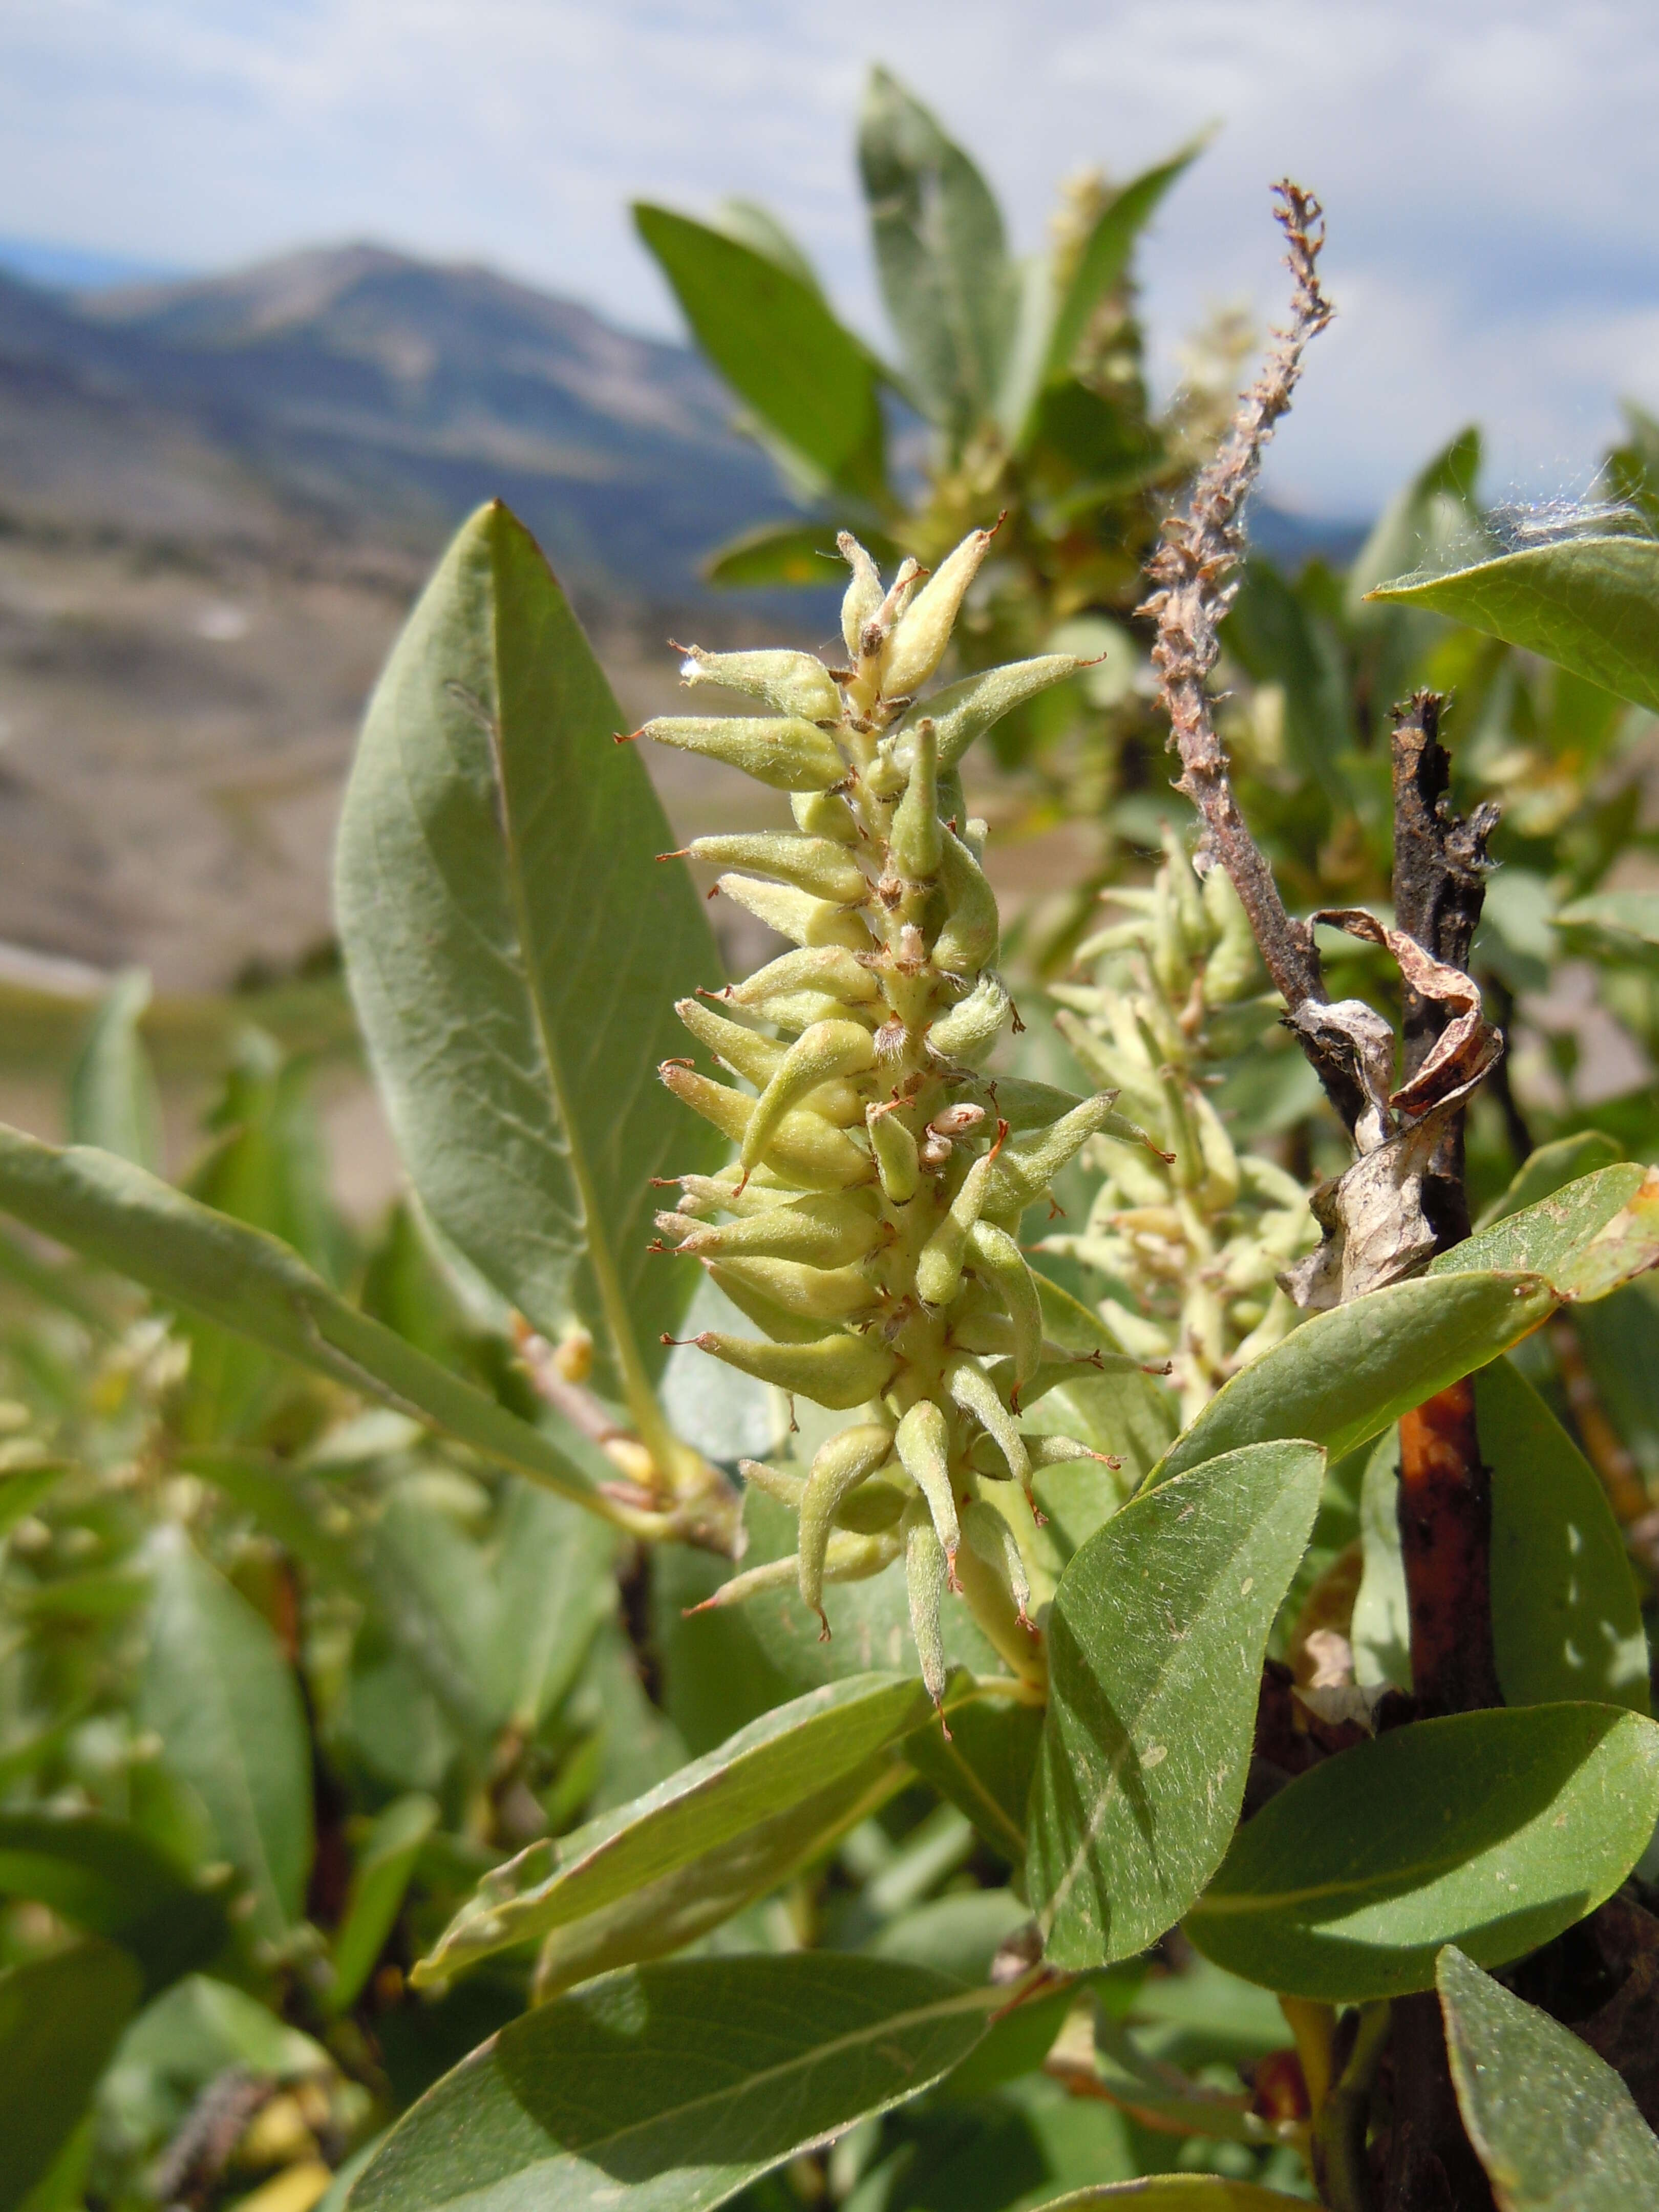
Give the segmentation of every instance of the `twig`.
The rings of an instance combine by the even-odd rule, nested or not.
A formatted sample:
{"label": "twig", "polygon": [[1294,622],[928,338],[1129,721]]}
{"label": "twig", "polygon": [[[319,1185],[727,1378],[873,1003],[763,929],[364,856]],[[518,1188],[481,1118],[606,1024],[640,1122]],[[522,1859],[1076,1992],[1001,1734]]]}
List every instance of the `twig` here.
{"label": "twig", "polygon": [[1491,1471],[1481,1462],[1473,1382],[1467,1376],[1401,1417],[1398,1517],[1410,1616],[1413,1689],[1424,1717],[1502,1705],[1493,1650],[1490,1565],[1492,1520]]}
{"label": "twig", "polygon": [[[1438,736],[1443,699],[1425,690],[1395,711],[1393,739],[1394,839],[1393,891],[1396,927],[1443,965],[1468,973],[1472,941],[1483,905],[1488,862],[1486,846],[1499,818],[1497,805],[1483,801],[1466,820],[1447,811],[1451,762]],[[1461,1109],[1449,1123],[1424,1176],[1424,1209],[1443,1249],[1470,1233],[1463,1173],[1463,1116]],[[1402,975],[1402,1086],[1417,1076],[1452,1017],[1446,1003],[1419,990],[1409,974]]]}
{"label": "twig", "polygon": [[1239,896],[1269,975],[1285,1001],[1288,1020],[1351,1134],[1364,1109],[1367,1097],[1344,1047],[1307,1015],[1330,1004],[1312,929],[1288,915],[1267,860],[1249,833],[1231,786],[1228,760],[1214,728],[1206,684],[1219,653],[1218,628],[1238,588],[1234,573],[1243,552],[1243,511],[1260,471],[1263,448],[1291,403],[1306,346],[1329,322],[1333,311],[1319,288],[1316,263],[1324,240],[1322,210],[1314,196],[1286,179],[1277,186],[1276,217],[1287,240],[1293,286],[1291,325],[1278,334],[1259,377],[1243,398],[1227,440],[1195,482],[1186,514],[1169,516],[1148,572],[1157,586],[1139,611],[1158,623],[1152,654],[1182,772],[1175,787],[1192,800],[1204,824],[1197,863],[1224,866]]}

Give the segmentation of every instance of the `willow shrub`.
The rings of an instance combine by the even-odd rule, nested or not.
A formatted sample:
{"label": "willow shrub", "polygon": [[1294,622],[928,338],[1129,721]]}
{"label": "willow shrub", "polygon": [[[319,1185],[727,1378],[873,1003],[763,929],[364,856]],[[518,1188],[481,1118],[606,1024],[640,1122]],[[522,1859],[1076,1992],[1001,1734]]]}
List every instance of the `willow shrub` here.
{"label": "willow shrub", "polygon": [[[1073,670],[1064,655],[937,679],[983,532],[933,575],[882,575],[853,541],[842,654],[689,655],[695,707],[632,741],[551,573],[510,514],[489,507],[465,527],[408,623],[369,712],[340,836],[340,913],[353,993],[415,1197],[367,1252],[331,1213],[301,1071],[251,1036],[187,1188],[159,1179],[135,984],[102,1009],[75,1078],[71,1147],[0,1137],[0,1204],[48,1245],[9,1235],[0,1802],[0,2197],[8,2206],[226,2199],[408,2209],[456,2204],[1031,2206],[1106,2185],[1176,2203],[1356,2203],[1391,2006],[1437,1988],[1468,2136],[1509,2202],[1646,2202],[1659,2151],[1617,2072],[1503,1982],[1632,1880],[1659,1816],[1644,1628],[1624,1541],[1540,1349],[1561,1313],[1612,1312],[1659,1255],[1651,1182],[1595,1132],[1558,1131],[1472,1237],[1419,1274],[1292,1325],[1273,1278],[1311,1238],[1292,1182],[1206,1105],[1206,1062],[1259,1052],[1269,1014],[1237,913],[1176,847],[1070,1007],[1083,1087],[1063,1090],[1046,1031],[1018,1032],[958,762],[998,715]],[[1472,1372],[1494,1471],[1493,1631],[1506,1705],[1368,1733],[1354,1718],[1411,1679],[1389,1486],[1399,1416]],[[1659,556],[1639,540],[1577,538],[1401,588],[1644,704],[1659,696]],[[793,825],[698,842],[791,950],[730,984],[641,757],[647,740],[692,747],[786,793]],[[1332,1619],[1351,1634],[1356,1689],[1303,1693],[1338,1747],[1265,1800],[1246,1796],[1265,1662],[1302,1664]],[[1659,934],[1649,894],[1621,890],[1595,911],[1634,962]],[[1117,1289],[1097,1309],[1043,1270],[1083,1260]]]}

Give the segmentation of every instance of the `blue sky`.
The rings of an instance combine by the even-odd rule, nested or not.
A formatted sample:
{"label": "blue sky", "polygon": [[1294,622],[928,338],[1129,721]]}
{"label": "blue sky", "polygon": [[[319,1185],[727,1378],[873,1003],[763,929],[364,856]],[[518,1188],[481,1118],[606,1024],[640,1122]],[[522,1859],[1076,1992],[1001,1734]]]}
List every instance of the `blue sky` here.
{"label": "blue sky", "polygon": [[627,226],[625,200],[637,193],[697,207],[729,191],[770,200],[806,240],[848,312],[878,335],[850,145],[861,79],[882,58],[933,103],[1004,193],[1018,246],[1039,240],[1060,177],[1090,162],[1126,173],[1212,122],[1214,146],[1165,205],[1149,265],[1148,313],[1166,380],[1182,331],[1212,303],[1239,300],[1271,316],[1281,298],[1266,186],[1287,169],[1322,192],[1331,215],[1328,282],[1341,311],[1269,464],[1274,496],[1313,513],[1359,513],[1468,418],[1489,429],[1493,496],[1544,497],[1580,490],[1625,393],[1659,404],[1659,13],[1637,0],[9,0],[0,14],[0,234],[209,270],[307,243],[367,236],[434,256],[476,258],[580,298],[636,328],[673,331],[673,308]]}

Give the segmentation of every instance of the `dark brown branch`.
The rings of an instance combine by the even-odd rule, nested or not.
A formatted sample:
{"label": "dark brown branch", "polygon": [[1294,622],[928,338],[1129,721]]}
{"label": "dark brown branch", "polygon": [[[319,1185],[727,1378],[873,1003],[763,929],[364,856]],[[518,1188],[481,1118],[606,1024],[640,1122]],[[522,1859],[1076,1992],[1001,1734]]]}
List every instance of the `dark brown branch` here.
{"label": "dark brown branch", "polygon": [[1473,1381],[1465,1377],[1402,1417],[1400,1428],[1401,1460],[1398,1516],[1410,1613],[1413,1686],[1421,1713],[1431,1717],[1501,1705],[1493,1653],[1490,1578],[1492,1508],[1490,1472],[1480,1462]]}
{"label": "dark brown branch", "polygon": [[[1466,820],[1449,812],[1450,760],[1438,737],[1443,699],[1425,690],[1395,711],[1393,742],[1394,838],[1393,891],[1396,926],[1443,964],[1468,973],[1473,937],[1482,909],[1488,862],[1486,847],[1499,816],[1496,805],[1483,802]],[[1470,1231],[1463,1171],[1463,1116],[1461,1110],[1449,1124],[1424,1176],[1423,1208],[1442,1249],[1462,1240]],[[1452,1016],[1447,1004],[1421,993],[1403,975],[1402,1085],[1417,1075]]]}

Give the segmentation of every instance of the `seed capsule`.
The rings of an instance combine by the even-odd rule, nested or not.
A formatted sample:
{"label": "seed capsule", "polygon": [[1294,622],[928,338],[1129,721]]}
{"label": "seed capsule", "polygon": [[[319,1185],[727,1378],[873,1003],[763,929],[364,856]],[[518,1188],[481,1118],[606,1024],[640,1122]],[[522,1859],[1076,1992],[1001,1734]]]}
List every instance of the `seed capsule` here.
{"label": "seed capsule", "polygon": [[708,1264],[711,1273],[730,1295],[734,1285],[746,1285],[788,1312],[807,1321],[841,1322],[860,1318],[870,1313],[878,1303],[878,1293],[867,1277],[855,1266],[826,1269],[787,1259],[755,1256],[741,1256]]}
{"label": "seed capsule", "polygon": [[779,933],[806,948],[839,945],[854,952],[870,949],[870,934],[854,910],[789,887],[728,872],[718,878],[717,890]]}
{"label": "seed capsule", "polygon": [[863,635],[884,601],[884,589],[877,566],[865,548],[848,532],[842,532],[837,537],[837,547],[852,570],[852,576],[842,602],[840,621],[847,652],[856,659],[861,653]]}
{"label": "seed capsule", "polygon": [[898,1365],[896,1356],[878,1340],[836,1332],[809,1344],[772,1343],[734,1337],[722,1332],[707,1331],[692,1340],[700,1348],[744,1372],[789,1393],[798,1393],[831,1410],[849,1410],[882,1395]]}
{"label": "seed capsule", "polygon": [[689,647],[680,673],[688,687],[709,683],[763,700],[781,715],[817,722],[838,720],[842,704],[836,687],[821,661],[806,653],[783,649],[710,653],[695,646]]}
{"label": "seed capsule", "polygon": [[1021,1387],[1033,1378],[1042,1360],[1042,1324],[1040,1298],[1035,1279],[1014,1238],[992,1224],[979,1219],[968,1234],[968,1251],[974,1265],[994,1284],[1006,1306],[1012,1328],[1016,1378]]}
{"label": "seed capsule", "polygon": [[878,1216],[858,1194],[800,1198],[716,1227],[697,1227],[680,1239],[679,1249],[695,1257],[723,1260],[744,1255],[793,1261],[822,1269],[849,1266],[875,1249],[886,1234]]}
{"label": "seed capsule", "polygon": [[860,1073],[874,1065],[875,1048],[870,1031],[856,1021],[842,1019],[814,1023],[781,1054],[755,1105],[744,1134],[741,1159],[745,1169],[758,1164],[786,1114],[819,1086],[833,1079]]}
{"label": "seed capsule", "polygon": [[799,950],[780,956],[742,983],[731,986],[724,994],[730,1003],[752,1010],[773,997],[811,990],[837,998],[849,1006],[873,1005],[881,994],[878,979],[850,952],[839,945]]}
{"label": "seed capsule", "polygon": [[918,726],[908,784],[893,819],[889,843],[892,863],[899,875],[912,881],[931,881],[941,866],[943,830],[938,810],[936,737],[932,722],[925,716]]}
{"label": "seed capsule", "polygon": [[791,810],[799,830],[850,848],[863,841],[858,820],[844,797],[831,790],[793,793],[790,799]]}
{"label": "seed capsule", "polygon": [[[870,1578],[890,1565],[905,1550],[902,1534],[863,1534],[837,1530],[831,1534],[821,1577],[825,1583],[843,1583]],[[686,1609],[690,1615],[741,1603],[752,1597],[795,1584],[799,1568],[796,1554],[785,1559],[767,1562],[734,1576],[698,1605]]]}
{"label": "seed capsule", "polygon": [[936,671],[947,648],[963,597],[981,567],[995,533],[976,529],[963,539],[913,599],[894,629],[883,666],[883,689],[889,698],[911,696]]}
{"label": "seed capsule", "polygon": [[988,1153],[974,1161],[950,1206],[924,1246],[916,1263],[917,1292],[927,1304],[936,1307],[948,1304],[956,1297],[969,1233],[980,1218],[994,1161]]}
{"label": "seed capsule", "polygon": [[883,1424],[860,1424],[844,1430],[821,1446],[816,1455],[801,1498],[798,1578],[801,1598],[819,1617],[823,1640],[830,1634],[821,1601],[823,1572],[835,1516],[848,1495],[886,1462],[894,1447],[893,1432]]}
{"label": "seed capsule", "polygon": [[[769,1139],[763,1161],[793,1177],[800,1187],[815,1191],[851,1190],[871,1179],[871,1161],[852,1140],[809,1109],[797,1109],[784,1115]],[[742,1141],[757,1102],[672,1060],[659,1071],[666,1087],[734,1141]]]}
{"label": "seed capsule", "polygon": [[698,1000],[686,999],[676,1002],[676,1014],[690,1034],[738,1077],[763,1087],[785,1055],[786,1048],[777,1041],[720,1015]]}
{"label": "seed capsule", "polygon": [[945,1372],[945,1387],[953,1401],[975,1416],[996,1443],[1005,1459],[1011,1478],[1029,1488],[1030,1472],[1029,1455],[1016,1423],[988,1376],[970,1357],[952,1360]]}
{"label": "seed capsule", "polygon": [[799,890],[838,904],[862,901],[868,894],[869,884],[844,845],[828,838],[774,831],[696,838],[687,849],[691,856],[717,866],[748,869],[778,878]]}
{"label": "seed capsule", "polygon": [[[953,770],[975,740],[1007,714],[1059,681],[1075,674],[1085,664],[1071,654],[1051,654],[1011,664],[969,677],[930,696],[923,710],[935,723],[940,769]],[[908,721],[900,728],[901,744],[915,726]]]}
{"label": "seed capsule", "polygon": [[800,718],[781,719],[669,717],[653,719],[637,734],[737,768],[773,788],[787,791],[829,791],[846,779],[848,766],[830,737]]}
{"label": "seed capsule", "polygon": [[995,958],[1000,935],[995,897],[981,868],[965,846],[947,830],[942,830],[940,872],[948,916],[932,948],[933,963],[948,973],[977,979],[980,970]]}
{"label": "seed capsule", "polygon": [[988,1052],[1000,1033],[1011,1006],[1006,991],[994,975],[981,974],[970,994],[931,1026],[928,1035],[928,1048],[936,1056],[947,1061],[974,1065]]}
{"label": "seed capsule", "polygon": [[901,1419],[894,1443],[902,1466],[923,1496],[945,1553],[947,1578],[954,1587],[956,1556],[960,1544],[960,1532],[950,1465],[950,1433],[945,1413],[931,1400],[922,1399],[912,1406]]}
{"label": "seed capsule", "polygon": [[948,1678],[940,1620],[940,1604],[947,1576],[945,1552],[923,1500],[918,1498],[907,1508],[901,1524],[904,1545],[910,1626],[921,1662],[924,1684],[943,1720],[943,1698]]}
{"label": "seed capsule", "polygon": [[871,1107],[866,1113],[867,1128],[882,1188],[887,1198],[896,1204],[904,1204],[914,1197],[921,1183],[921,1168],[916,1139],[897,1114],[883,1112],[879,1107]]}

